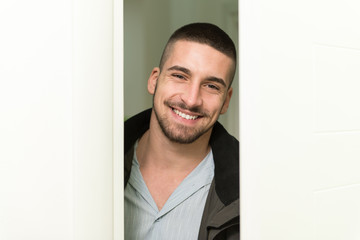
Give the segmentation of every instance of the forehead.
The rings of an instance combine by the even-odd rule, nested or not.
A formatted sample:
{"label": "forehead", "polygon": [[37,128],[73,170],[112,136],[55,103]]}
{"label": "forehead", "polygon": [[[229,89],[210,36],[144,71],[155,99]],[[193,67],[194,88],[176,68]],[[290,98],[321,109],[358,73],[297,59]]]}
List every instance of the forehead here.
{"label": "forehead", "polygon": [[189,69],[191,72],[205,74],[217,77],[222,78],[228,83],[231,81],[234,69],[234,61],[228,56],[216,49],[206,44],[190,41],[183,40],[179,40],[173,43],[172,43],[168,51],[167,57],[164,63],[164,71],[176,65]]}

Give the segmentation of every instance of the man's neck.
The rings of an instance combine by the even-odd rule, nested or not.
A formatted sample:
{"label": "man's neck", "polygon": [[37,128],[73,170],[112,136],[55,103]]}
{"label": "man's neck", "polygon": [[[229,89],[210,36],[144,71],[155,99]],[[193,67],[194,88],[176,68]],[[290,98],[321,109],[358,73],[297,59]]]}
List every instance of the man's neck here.
{"label": "man's neck", "polygon": [[203,135],[193,143],[189,144],[182,144],[171,141],[164,135],[159,126],[154,126],[150,120],[150,128],[140,139],[136,151],[136,155],[140,166],[140,170],[144,180],[159,210],[163,207],[165,203],[172,193],[179,185],[198,165],[206,156],[210,150],[209,141],[211,130]]}

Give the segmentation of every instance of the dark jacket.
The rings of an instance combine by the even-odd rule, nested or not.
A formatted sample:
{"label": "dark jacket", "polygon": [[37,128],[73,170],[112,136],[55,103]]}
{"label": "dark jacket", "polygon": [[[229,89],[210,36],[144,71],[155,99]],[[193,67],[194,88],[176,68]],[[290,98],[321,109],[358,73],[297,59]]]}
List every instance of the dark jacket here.
{"label": "dark jacket", "polygon": [[[215,168],[214,180],[212,182],[206,202],[202,218],[198,239],[203,240],[210,239],[219,240],[228,239],[226,240],[240,239],[239,234],[239,142],[226,131],[220,123],[216,122],[214,126],[210,140],[210,145],[212,149],[214,158]],[[148,130],[150,121],[151,109],[145,111],[136,115],[125,122],[124,139],[124,150],[125,154],[124,163],[125,171],[124,169],[125,187],[129,179],[134,150],[134,143]]]}

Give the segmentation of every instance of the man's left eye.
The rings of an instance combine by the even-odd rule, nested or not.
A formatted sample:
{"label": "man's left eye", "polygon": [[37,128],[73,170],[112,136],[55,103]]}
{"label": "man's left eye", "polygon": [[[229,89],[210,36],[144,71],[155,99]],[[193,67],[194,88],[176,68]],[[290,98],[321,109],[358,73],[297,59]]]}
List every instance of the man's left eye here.
{"label": "man's left eye", "polygon": [[211,84],[207,84],[207,87],[211,89],[218,90],[220,89],[215,85]]}

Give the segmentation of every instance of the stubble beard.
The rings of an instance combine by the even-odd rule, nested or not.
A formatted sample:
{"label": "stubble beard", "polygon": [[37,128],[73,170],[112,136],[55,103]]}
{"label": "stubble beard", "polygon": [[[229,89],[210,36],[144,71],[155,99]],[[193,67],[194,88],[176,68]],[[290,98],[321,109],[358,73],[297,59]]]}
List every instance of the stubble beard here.
{"label": "stubble beard", "polygon": [[197,129],[191,128],[186,126],[174,123],[172,125],[170,122],[166,117],[160,117],[156,110],[154,106],[154,110],[157,121],[164,135],[171,141],[176,143],[185,144],[190,144],[194,142],[199,138],[206,132],[210,129],[203,129],[205,128]]}
{"label": "stubble beard", "polygon": [[[186,126],[176,123],[171,123],[169,119],[165,116],[160,116],[157,111],[154,101],[156,93],[156,87],[153,98],[153,109],[158,123],[164,135],[171,141],[175,143],[186,144],[190,144],[194,142],[207,132],[213,127],[211,126],[207,128],[203,126],[198,127],[197,129],[193,127]],[[194,113],[199,113],[204,118],[209,118],[209,114],[205,112],[198,108],[188,108],[182,103],[178,103],[169,101],[165,101],[163,104],[168,107],[173,106],[173,107],[177,106],[183,109],[186,109]]]}

